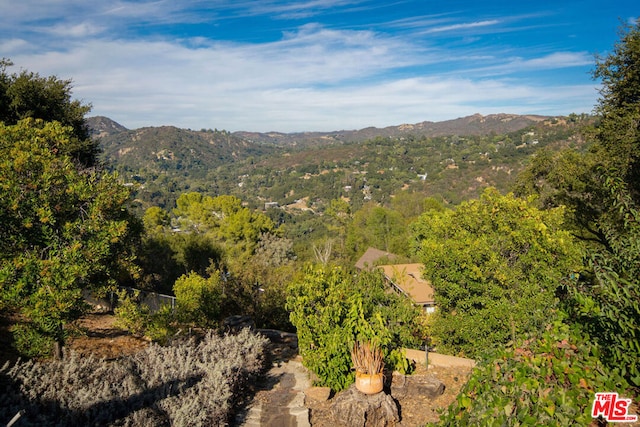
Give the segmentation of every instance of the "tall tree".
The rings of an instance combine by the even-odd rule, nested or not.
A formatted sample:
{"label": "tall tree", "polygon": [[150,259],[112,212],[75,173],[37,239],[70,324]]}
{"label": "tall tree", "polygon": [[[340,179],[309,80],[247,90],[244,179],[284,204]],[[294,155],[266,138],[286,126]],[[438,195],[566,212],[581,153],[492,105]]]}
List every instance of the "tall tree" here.
{"label": "tall tree", "polygon": [[478,358],[485,350],[501,346],[513,339],[541,331],[557,309],[556,289],[570,278],[581,267],[581,254],[568,231],[562,231],[563,209],[543,211],[534,207],[531,200],[518,199],[512,195],[502,196],[494,188],[485,190],[480,199],[462,203],[457,209],[440,212],[433,210],[425,213],[413,227],[419,255],[424,265],[423,276],[430,280],[435,291],[437,311],[433,326],[434,338],[441,349]]}
{"label": "tall tree", "polygon": [[91,106],[84,104],[78,100],[72,99],[72,80],[60,80],[55,76],[43,77],[36,73],[24,70],[19,73],[8,73],[7,68],[14,64],[4,57],[0,62],[0,121],[12,126],[22,119],[29,118],[40,119],[44,121],[57,121],[72,128],[69,141],[62,149],[83,167],[92,167],[98,164],[99,144],[91,139],[89,129],[85,120],[85,115],[91,110]]}
{"label": "tall tree", "polygon": [[20,350],[30,356],[48,352],[56,342],[58,348],[63,344],[66,332],[64,326],[78,317],[84,309],[82,290],[115,284],[122,274],[133,272],[131,242],[137,229],[131,225],[136,223],[124,207],[129,199],[129,191],[118,183],[116,177],[105,172],[81,170],[67,148],[76,141],[73,129],[56,122],[47,123],[29,118],[20,121],[15,125],[0,124],[0,242],[0,305],[21,311],[29,322],[16,328],[16,341]]}
{"label": "tall tree", "polygon": [[636,203],[640,202],[640,71],[640,19],[633,25],[626,25],[622,27],[620,34],[620,40],[616,43],[612,52],[608,56],[598,58],[593,76],[603,82],[600,92],[601,96],[595,110],[602,117],[597,129],[596,137],[605,154],[604,158],[610,171],[615,170],[623,180],[627,182],[632,196]]}
{"label": "tall tree", "polygon": [[602,208],[597,220],[598,229],[605,239],[605,245],[593,248],[588,257],[593,273],[593,280],[576,289],[574,312],[576,321],[584,325],[603,350],[603,360],[637,387],[640,387],[640,370],[637,361],[640,356],[640,200],[640,72],[640,20],[633,26],[623,27],[620,40],[609,55],[598,60],[594,76],[602,79],[601,97],[596,108],[603,118],[596,130],[596,140],[603,161],[594,170],[600,190],[604,196]]}
{"label": "tall tree", "polygon": [[611,243],[601,227],[603,218],[615,218],[607,212],[614,206],[614,200],[604,184],[607,178],[617,177],[623,180],[634,203],[640,203],[640,72],[640,23],[622,27],[619,41],[608,56],[598,57],[593,77],[602,81],[601,96],[595,108],[599,121],[593,129],[585,129],[585,136],[591,140],[589,151],[581,152],[571,149],[558,153],[542,152],[537,155],[529,166],[518,178],[515,190],[518,195],[538,194],[541,207],[566,206],[569,220],[574,226],[574,232],[584,238],[598,243],[611,250]]}
{"label": "tall tree", "polygon": [[353,218],[347,229],[346,246],[350,251],[358,256],[365,252],[368,247],[375,247],[381,250],[387,251],[401,255],[408,255],[408,250],[407,241],[408,229],[404,219],[399,212],[378,205],[371,202],[365,205],[353,215]]}
{"label": "tall tree", "polygon": [[576,234],[597,242],[589,246],[585,255],[591,274],[585,275],[576,287],[570,287],[566,307],[575,323],[585,328],[594,342],[601,344],[603,361],[612,369],[617,370],[636,387],[640,387],[640,371],[637,366],[640,337],[640,281],[638,277],[640,254],[638,243],[640,215],[640,50],[640,22],[622,27],[619,40],[609,55],[598,58],[593,76],[602,81],[601,96],[595,109],[599,116],[599,121],[589,136],[594,140],[587,154],[569,151],[554,155],[539,156],[520,179],[521,193],[538,193],[547,206],[566,205],[574,221]]}

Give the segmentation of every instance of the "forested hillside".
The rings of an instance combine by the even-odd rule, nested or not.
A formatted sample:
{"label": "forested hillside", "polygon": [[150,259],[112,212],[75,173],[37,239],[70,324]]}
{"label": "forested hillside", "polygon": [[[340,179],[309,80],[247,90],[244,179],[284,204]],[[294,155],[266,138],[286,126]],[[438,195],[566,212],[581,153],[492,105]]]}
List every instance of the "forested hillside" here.
{"label": "forested hillside", "polygon": [[143,209],[153,205],[170,208],[182,191],[198,191],[210,195],[233,194],[254,207],[263,207],[265,202],[274,202],[282,206],[301,199],[316,212],[323,212],[331,199],[346,198],[354,211],[368,200],[388,204],[391,197],[402,191],[435,197],[447,204],[455,204],[477,195],[489,185],[507,191],[532,154],[543,148],[557,150],[563,147],[582,147],[585,143],[579,131],[593,121],[587,116],[554,117],[498,115],[484,117],[477,115],[446,122],[412,125],[381,129],[372,128],[346,134],[337,139],[326,134],[279,134],[270,139],[241,132],[231,134],[225,131],[211,130],[194,131],[167,127],[124,130],[102,118],[90,118],[89,122],[104,152],[103,157],[126,181],[134,185],[136,199]]}

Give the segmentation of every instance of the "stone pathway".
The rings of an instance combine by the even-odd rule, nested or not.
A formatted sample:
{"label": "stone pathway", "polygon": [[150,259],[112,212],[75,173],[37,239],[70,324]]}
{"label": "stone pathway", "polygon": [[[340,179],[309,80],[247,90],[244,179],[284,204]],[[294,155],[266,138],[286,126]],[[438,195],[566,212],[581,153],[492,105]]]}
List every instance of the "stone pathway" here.
{"label": "stone pathway", "polygon": [[268,372],[265,378],[259,386],[259,390],[247,410],[236,418],[236,425],[240,427],[256,427],[260,426],[277,427],[310,427],[308,410],[304,404],[304,391],[312,385],[307,373],[298,356],[290,360],[276,363]]}

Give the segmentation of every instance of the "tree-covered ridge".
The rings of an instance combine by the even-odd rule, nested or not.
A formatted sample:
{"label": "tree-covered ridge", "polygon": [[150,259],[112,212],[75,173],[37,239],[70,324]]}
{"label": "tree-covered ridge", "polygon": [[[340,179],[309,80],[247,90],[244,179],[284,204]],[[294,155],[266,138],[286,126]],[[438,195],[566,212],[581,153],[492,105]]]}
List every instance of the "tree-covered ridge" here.
{"label": "tree-covered ridge", "polygon": [[117,133],[99,139],[105,151],[104,157],[123,177],[134,185],[138,203],[144,208],[154,205],[171,207],[181,192],[197,191],[214,196],[225,194],[235,195],[255,207],[262,207],[265,202],[275,202],[282,206],[307,197],[314,211],[324,211],[330,200],[342,197],[349,200],[352,209],[356,210],[368,200],[389,204],[389,199],[403,190],[443,199],[446,203],[457,204],[466,199],[479,196],[484,188],[492,186],[506,192],[532,155],[545,147],[555,150],[568,145],[583,150],[585,141],[580,132],[593,120],[586,116],[573,115],[563,118],[551,118],[530,122],[528,126],[509,133],[489,133],[478,135],[427,136],[407,130],[400,134],[355,141],[306,146],[265,144],[239,139],[236,135],[221,131],[192,131],[167,127],[142,129]]}

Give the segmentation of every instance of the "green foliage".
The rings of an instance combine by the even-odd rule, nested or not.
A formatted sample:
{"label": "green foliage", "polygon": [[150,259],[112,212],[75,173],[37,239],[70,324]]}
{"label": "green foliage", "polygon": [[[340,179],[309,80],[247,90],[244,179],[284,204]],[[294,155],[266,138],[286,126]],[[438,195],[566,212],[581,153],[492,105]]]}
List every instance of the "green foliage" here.
{"label": "green foliage", "polygon": [[300,352],[303,357],[303,363],[318,376],[320,383],[340,391],[353,382],[350,352],[356,340],[370,342],[382,348],[387,366],[392,367],[403,365],[396,351],[390,359],[390,353],[404,346],[415,346],[422,342],[423,337],[417,323],[419,312],[405,297],[390,292],[380,272],[363,272],[355,274],[337,267],[306,267],[303,277],[288,288],[287,308],[291,313],[291,321],[297,330]]}
{"label": "green foliage", "polygon": [[353,219],[349,225],[346,244],[350,251],[354,253],[361,254],[365,252],[368,247],[374,247],[386,251],[400,255],[407,255],[409,248],[407,244],[408,236],[408,229],[405,221],[399,212],[371,203],[365,205],[353,215]]}
{"label": "green foliage", "polygon": [[45,123],[40,120],[25,119],[12,126],[0,125],[0,221],[3,225],[0,229],[0,298],[5,305],[26,315],[34,327],[34,331],[50,336],[59,344],[64,343],[64,325],[77,318],[85,308],[80,289],[113,286],[124,276],[135,274],[131,244],[136,238],[136,220],[124,209],[130,193],[117,182],[117,177],[100,171],[78,169],[77,163],[67,153],[68,146],[73,143],[72,129],[55,122]]}
{"label": "green foliage", "polygon": [[46,122],[55,121],[71,128],[69,142],[64,146],[58,147],[63,153],[78,161],[86,168],[97,164],[98,145],[90,139],[89,132],[84,117],[92,108],[88,105],[83,105],[80,101],[71,99],[71,80],[61,80],[54,76],[42,77],[38,74],[24,70],[19,73],[7,74],[7,67],[14,65],[9,61],[2,58],[0,62],[0,121],[7,125],[15,125],[21,120],[28,118],[39,119]]}
{"label": "green foliage", "polygon": [[118,303],[114,310],[115,318],[116,316],[115,326],[137,336],[144,336],[155,342],[162,344],[166,344],[175,334],[179,326],[174,309],[168,304],[163,305],[160,309],[154,312],[146,305],[140,302],[140,293],[138,290],[131,293],[121,289],[117,294]]}
{"label": "green foliage", "polygon": [[181,276],[175,283],[173,288],[176,299],[176,306],[178,317],[182,322],[194,324],[201,327],[205,327],[213,325],[219,320],[222,292],[220,274],[216,272],[207,278],[201,276],[193,272],[186,275]]}
{"label": "green foliage", "polygon": [[594,77],[602,80],[601,98],[596,108],[601,118],[589,136],[594,139],[589,151],[585,153],[573,150],[537,157],[521,179],[521,193],[538,193],[546,207],[566,204],[574,233],[589,243],[586,254],[587,272],[577,286],[569,286],[566,308],[570,313],[570,319],[585,328],[602,346],[602,359],[612,369],[616,369],[636,386],[640,386],[640,372],[637,367],[640,337],[640,321],[638,267],[640,258],[638,222],[638,205],[640,201],[640,126],[640,79],[637,71],[640,67],[640,23],[622,28],[621,38],[609,55],[597,61]]}
{"label": "green foliage", "polygon": [[17,351],[22,355],[29,358],[46,357],[51,355],[55,342],[54,336],[41,331],[32,324],[19,324],[12,327],[12,332],[14,339],[14,345]]}
{"label": "green foliage", "polygon": [[164,345],[168,343],[173,336],[178,332],[179,324],[176,320],[175,310],[168,304],[163,304],[157,312],[151,313],[145,325],[146,329],[144,334],[152,341]]}
{"label": "green foliage", "polygon": [[145,333],[151,314],[148,306],[138,303],[139,291],[134,292],[131,296],[126,290],[119,290],[117,294],[118,303],[114,310],[116,320],[114,326],[126,330],[135,335],[142,335]]}
{"label": "green foliage", "polygon": [[581,335],[559,321],[548,327],[542,335],[525,340],[517,340],[517,345],[512,348],[500,349],[488,357],[474,369],[470,378],[455,400],[441,417],[438,426],[452,426],[471,425],[494,426],[516,425],[527,426],[583,426],[592,424],[591,410],[595,393],[604,391],[617,392],[624,397],[633,397],[624,379],[604,366],[599,359],[599,348],[586,336]]}
{"label": "green foliage", "polygon": [[166,211],[156,205],[147,209],[144,214],[143,219],[143,223],[145,230],[148,234],[158,234],[164,232],[166,228],[170,226],[170,219],[169,215]]}
{"label": "green foliage", "polygon": [[562,230],[563,209],[542,211],[534,207],[531,200],[518,199],[511,195],[503,196],[493,189],[487,189],[480,199],[463,203],[454,211],[429,211],[413,226],[419,255],[424,265],[423,276],[430,280],[435,291],[437,310],[432,326],[435,341],[439,351],[458,353],[477,358],[486,350],[502,346],[510,340],[541,329],[555,315],[558,303],[556,289],[568,281],[581,266],[581,252],[569,232]]}
{"label": "green foliage", "polygon": [[173,213],[176,217],[181,229],[205,234],[219,241],[224,243],[228,262],[237,261],[241,263],[254,253],[257,244],[262,234],[275,231],[275,227],[270,218],[261,213],[253,211],[242,205],[242,201],[237,197],[226,195],[215,197],[205,196],[199,193],[192,192],[183,194],[178,198],[176,207]]}
{"label": "green foliage", "polygon": [[604,150],[603,162],[611,169],[615,169],[616,173],[628,184],[632,197],[636,203],[640,202],[640,125],[640,76],[637,70],[640,69],[640,20],[636,20],[634,25],[625,25],[620,31],[620,39],[606,57],[599,57],[593,75],[597,79],[601,80],[602,86],[600,91],[601,97],[595,110],[602,116],[596,131],[597,140]]}
{"label": "green foliage", "polygon": [[637,363],[640,351],[640,212],[634,203],[624,182],[620,179],[613,178],[610,173],[603,186],[610,191],[613,205],[603,217],[601,228],[609,243],[608,248],[593,249],[589,255],[589,264],[594,274],[593,281],[572,290],[569,308],[573,321],[583,326],[602,345],[602,359],[609,367],[622,375],[637,387],[640,387],[640,368]]}
{"label": "green foliage", "polygon": [[547,150],[540,151],[534,156],[526,169],[518,175],[514,188],[514,192],[521,197],[535,195],[537,204],[540,208],[547,209],[561,206],[565,207],[566,227],[570,229],[585,242],[605,243],[606,239],[597,225],[606,197],[601,188],[598,176],[594,172],[600,163],[603,155],[594,146],[588,151],[582,151],[574,149],[566,149],[555,153]]}

